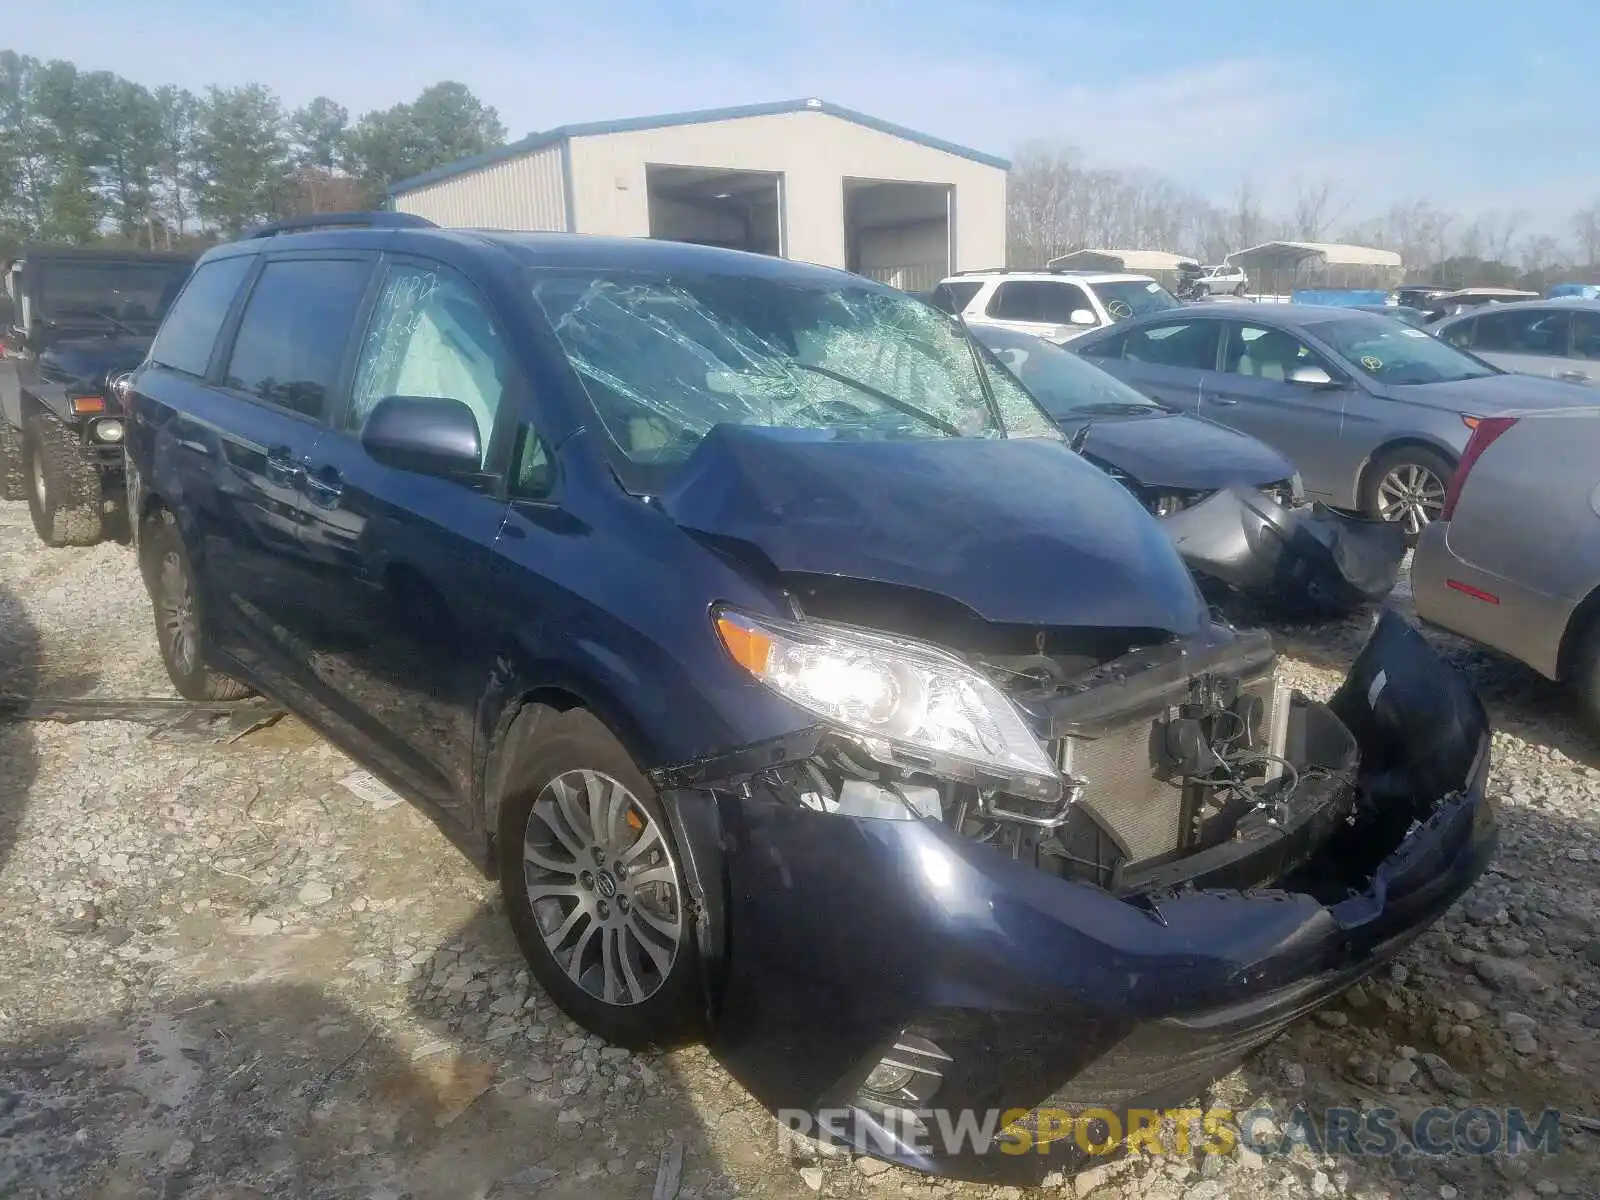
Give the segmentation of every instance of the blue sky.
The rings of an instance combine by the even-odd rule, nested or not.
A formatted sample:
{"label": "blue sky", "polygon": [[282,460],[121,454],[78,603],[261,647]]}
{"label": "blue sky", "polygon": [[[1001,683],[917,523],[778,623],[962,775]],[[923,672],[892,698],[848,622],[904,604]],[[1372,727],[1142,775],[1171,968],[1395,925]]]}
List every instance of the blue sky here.
{"label": "blue sky", "polygon": [[197,0],[56,0],[8,5],[0,46],[115,71],[149,85],[266,82],[291,106],[324,92],[356,112],[405,100],[441,77],[460,80],[499,110],[513,137],[562,123],[815,96],[1003,156],[1033,137],[1064,140],[1098,164],[1148,168],[1221,200],[1247,175],[1270,201],[1287,202],[1297,179],[1331,176],[1350,199],[1349,219],[1400,200],[1424,197],[1463,214],[1521,209],[1532,226],[1561,235],[1571,211],[1600,197],[1600,2],[1585,0],[1446,0],[1442,3],[1305,0],[778,0],[579,0],[274,0],[259,6]]}

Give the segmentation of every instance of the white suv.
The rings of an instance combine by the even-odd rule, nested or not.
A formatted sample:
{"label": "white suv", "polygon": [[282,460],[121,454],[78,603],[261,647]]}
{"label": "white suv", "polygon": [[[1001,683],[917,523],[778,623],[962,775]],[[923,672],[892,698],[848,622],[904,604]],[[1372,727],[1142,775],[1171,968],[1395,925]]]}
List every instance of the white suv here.
{"label": "white suv", "polygon": [[1180,302],[1150,276],[1132,274],[1023,270],[991,270],[960,273],[944,278],[928,297],[936,306],[950,313],[959,312],[969,324],[997,326],[1033,334],[1059,344],[1124,318],[1180,307]]}

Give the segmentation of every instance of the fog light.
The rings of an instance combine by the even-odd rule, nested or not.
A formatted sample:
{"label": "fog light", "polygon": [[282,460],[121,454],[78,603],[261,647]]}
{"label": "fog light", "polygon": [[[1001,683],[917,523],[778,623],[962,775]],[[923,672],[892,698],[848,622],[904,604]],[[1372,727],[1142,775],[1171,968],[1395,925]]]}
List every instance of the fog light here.
{"label": "fog light", "polygon": [[903,1033],[870,1071],[861,1086],[862,1099],[880,1105],[915,1108],[925,1105],[939,1088],[951,1059],[938,1045],[923,1037]]}
{"label": "fog light", "polygon": [[104,420],[96,424],[93,431],[96,439],[105,442],[116,443],[122,441],[124,434],[123,422],[119,420]]}
{"label": "fog light", "polygon": [[910,1084],[915,1076],[915,1072],[909,1067],[891,1060],[883,1060],[878,1063],[868,1075],[863,1086],[869,1091],[885,1096],[895,1095]]}

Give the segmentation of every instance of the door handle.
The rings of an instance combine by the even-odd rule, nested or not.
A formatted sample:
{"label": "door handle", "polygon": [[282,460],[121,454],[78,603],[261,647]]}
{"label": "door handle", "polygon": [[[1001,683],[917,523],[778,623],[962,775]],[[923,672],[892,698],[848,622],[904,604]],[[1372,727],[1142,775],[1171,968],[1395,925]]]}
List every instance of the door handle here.
{"label": "door handle", "polygon": [[264,463],[265,474],[271,480],[280,484],[289,485],[293,484],[298,476],[303,474],[302,468],[294,462],[290,450],[286,447],[276,447],[266,452]]}
{"label": "door handle", "polygon": [[302,483],[312,502],[322,507],[335,507],[343,496],[343,489],[336,472],[328,468],[319,473],[304,473]]}

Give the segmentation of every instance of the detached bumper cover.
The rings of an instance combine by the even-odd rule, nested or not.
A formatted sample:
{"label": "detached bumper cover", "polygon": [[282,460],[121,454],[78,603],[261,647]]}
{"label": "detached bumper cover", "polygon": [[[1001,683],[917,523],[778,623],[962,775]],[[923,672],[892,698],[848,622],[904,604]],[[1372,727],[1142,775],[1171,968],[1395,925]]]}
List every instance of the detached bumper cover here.
{"label": "detached bumper cover", "polygon": [[736,788],[703,781],[669,794],[677,810],[715,816],[727,952],[720,965],[712,1049],[757,1099],[781,1115],[850,1113],[841,1141],[915,1169],[967,1179],[1030,1184],[1052,1170],[1079,1170],[1093,1161],[1070,1135],[1019,1154],[1002,1140],[955,1139],[885,1127],[859,1092],[870,1070],[899,1042],[936,1047],[937,1084],[919,1107],[943,1131],[985,1114],[1042,1108],[1132,1110],[1182,1104],[1293,1020],[1372,971],[1434,921],[1483,871],[1496,843],[1495,819],[1484,793],[1490,729],[1479,699],[1403,619],[1386,611],[1330,709],[1354,732],[1362,751],[1360,820],[1273,892],[1184,891],[1138,906],[1034,869],[932,822],[854,819],[786,806],[748,778]]}
{"label": "detached bumper cover", "polygon": [[1192,571],[1235,588],[1294,616],[1341,616],[1364,604],[1384,599],[1396,584],[1405,550],[1403,533],[1393,524],[1342,515],[1319,503],[1289,510],[1255,491],[1239,487],[1222,490],[1198,505],[1163,519],[1161,524]]}

